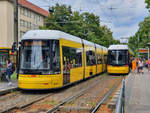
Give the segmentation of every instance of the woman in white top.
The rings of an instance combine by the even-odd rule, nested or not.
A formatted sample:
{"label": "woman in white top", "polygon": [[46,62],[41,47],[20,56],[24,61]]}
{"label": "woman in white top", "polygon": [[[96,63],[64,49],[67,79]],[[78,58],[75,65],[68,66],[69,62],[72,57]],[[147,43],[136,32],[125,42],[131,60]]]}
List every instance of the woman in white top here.
{"label": "woman in white top", "polygon": [[143,75],[143,68],[144,64],[142,60],[140,59],[138,63],[139,69],[139,73],[140,71]]}

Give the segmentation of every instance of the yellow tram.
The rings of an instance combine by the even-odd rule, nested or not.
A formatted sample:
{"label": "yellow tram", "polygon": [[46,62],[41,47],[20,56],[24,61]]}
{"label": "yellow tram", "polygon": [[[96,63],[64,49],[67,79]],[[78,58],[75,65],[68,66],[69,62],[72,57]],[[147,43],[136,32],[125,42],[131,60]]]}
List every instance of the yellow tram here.
{"label": "yellow tram", "polygon": [[112,74],[128,74],[129,72],[129,63],[130,57],[134,55],[134,54],[130,49],[128,46],[129,45],[111,45],[108,49],[108,56],[107,69],[107,73]]}
{"label": "yellow tram", "polygon": [[70,84],[87,78],[106,71],[106,64],[107,48],[104,47],[94,43],[87,41],[75,36],[56,30],[31,30],[33,31],[29,31],[22,37],[20,55],[20,62],[19,73],[18,84],[19,88],[24,89],[32,89],[30,90],[39,89],[46,89],[59,88]]}

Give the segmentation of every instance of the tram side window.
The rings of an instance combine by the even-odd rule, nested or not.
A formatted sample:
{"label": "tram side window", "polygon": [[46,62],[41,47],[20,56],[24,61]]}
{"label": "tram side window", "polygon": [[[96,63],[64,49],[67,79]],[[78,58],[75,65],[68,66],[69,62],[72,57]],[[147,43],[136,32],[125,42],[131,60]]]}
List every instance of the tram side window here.
{"label": "tram side window", "polygon": [[101,54],[97,54],[97,64],[102,64],[102,58]]}
{"label": "tram side window", "polygon": [[106,65],[107,63],[107,55],[104,55],[104,61]]}
{"label": "tram side window", "polygon": [[70,68],[82,67],[82,53],[81,49],[68,47],[64,46],[62,47],[63,51],[63,64],[65,69],[65,65],[70,65]]}
{"label": "tram side window", "polygon": [[51,59],[52,62],[51,67],[55,74],[56,73],[60,73],[60,56],[59,45],[59,41],[55,40],[53,41],[51,41],[51,57],[52,61]]}
{"label": "tram side window", "polygon": [[91,51],[86,51],[86,56],[87,66],[89,66],[96,65],[96,61],[95,52]]}

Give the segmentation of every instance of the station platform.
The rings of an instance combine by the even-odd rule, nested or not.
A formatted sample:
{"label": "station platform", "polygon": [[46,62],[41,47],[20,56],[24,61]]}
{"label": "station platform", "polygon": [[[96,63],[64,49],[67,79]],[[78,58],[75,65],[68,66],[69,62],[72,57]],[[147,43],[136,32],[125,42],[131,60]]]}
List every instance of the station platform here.
{"label": "station platform", "polygon": [[127,76],[125,84],[125,113],[150,113],[150,71],[149,73],[147,69],[144,69],[144,74],[139,74],[131,73]]}
{"label": "station platform", "polygon": [[5,94],[14,90],[17,90],[18,88],[18,82],[16,81],[12,81],[12,85],[8,85],[8,82],[0,82],[0,95],[1,95]]}

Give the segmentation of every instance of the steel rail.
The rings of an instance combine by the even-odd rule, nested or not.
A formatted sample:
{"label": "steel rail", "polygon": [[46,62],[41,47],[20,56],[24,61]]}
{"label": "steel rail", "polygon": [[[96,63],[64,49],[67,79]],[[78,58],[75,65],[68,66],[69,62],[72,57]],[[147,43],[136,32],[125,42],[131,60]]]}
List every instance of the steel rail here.
{"label": "steel rail", "polygon": [[51,113],[55,111],[61,106],[65,104],[67,102],[69,102],[74,99],[79,97],[85,93],[83,92],[85,92],[89,89],[94,87],[95,86],[99,83],[103,81],[103,78],[98,81],[94,83],[88,87],[83,89],[74,95],[70,97],[65,98],[62,102],[51,109],[50,108],[47,112],[46,110],[46,113]]}
{"label": "steel rail", "polygon": [[9,108],[5,110],[0,111],[0,113],[4,113],[9,112],[15,109],[24,109],[22,110],[28,109],[26,108],[30,106],[30,105],[39,101],[52,95],[54,95],[54,93],[51,93],[43,96],[42,95],[37,98],[34,99],[29,101],[29,102],[26,103],[22,105],[19,105],[18,103]]}
{"label": "steel rail", "polygon": [[99,101],[97,105],[91,112],[92,113],[98,112],[97,111],[102,104],[107,98],[108,100],[108,98],[119,85],[120,84],[122,80],[121,80],[111,88],[106,94],[107,95],[103,95],[105,96]]}

